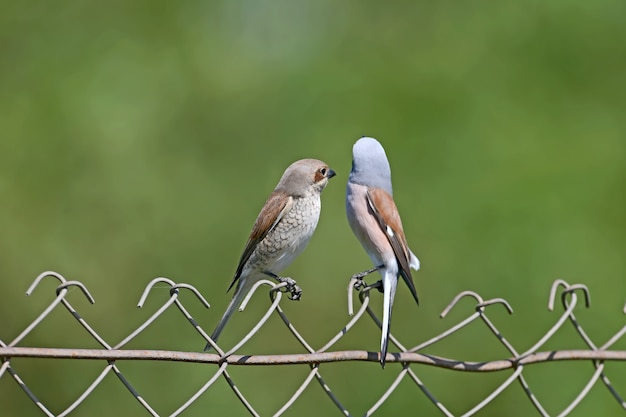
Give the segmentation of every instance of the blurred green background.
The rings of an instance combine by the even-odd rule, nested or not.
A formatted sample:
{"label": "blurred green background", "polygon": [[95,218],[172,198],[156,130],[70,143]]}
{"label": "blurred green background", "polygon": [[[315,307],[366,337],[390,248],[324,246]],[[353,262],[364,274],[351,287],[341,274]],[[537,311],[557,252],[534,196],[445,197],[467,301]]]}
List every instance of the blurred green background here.
{"label": "blurred green background", "polygon": [[[415,277],[422,304],[417,309],[403,285],[397,296],[392,330],[409,347],[441,332],[474,311],[469,299],[443,321],[437,316],[457,292],[471,288],[486,298],[504,297],[513,305],[515,315],[493,306],[489,315],[519,352],[531,347],[559,316],[546,310],[550,285],[556,277],[590,286],[592,307],[577,314],[592,339],[600,345],[624,325],[626,221],[626,4],[621,0],[524,2],[427,2],[327,1],[273,1],[1,2],[0,25],[0,278],[0,338],[8,343],[53,299],[56,282],[46,280],[29,299],[23,294],[38,273],[51,269],[86,284],[97,302],[91,307],[76,289],[68,297],[82,315],[111,345],[120,341],[167,299],[168,289],[159,285],[141,311],[134,308],[145,285],[157,275],[196,285],[213,306],[205,311],[188,292],[180,297],[207,332],[216,324],[231,295],[225,293],[256,215],[286,167],[296,159],[311,157],[324,160],[338,173],[323,194],[323,209],[318,229],[307,250],[287,271],[305,290],[301,303],[283,302],[284,309],[310,343],[319,348],[347,322],[346,287],[350,275],[371,265],[344,219],[344,193],[354,140],[363,135],[376,136],[385,146],[392,166],[395,196],[410,244],[423,263]],[[119,363],[129,381],[162,416],[172,412],[205,382],[216,367],[178,363]],[[100,362],[14,359],[13,366],[46,404],[59,413],[93,381],[103,367]],[[400,367],[391,364],[383,371],[377,363],[343,363],[321,366],[328,385],[355,415],[363,414],[390,385]],[[270,415],[288,399],[307,375],[307,367],[243,367],[231,370],[238,385],[262,415]],[[463,413],[491,392],[508,374],[467,374],[426,367],[414,367],[427,386],[453,413]],[[594,370],[588,363],[556,363],[529,367],[524,374],[547,410],[557,414],[582,388]],[[137,349],[201,350],[205,344],[173,309],[127,347]],[[432,354],[463,360],[489,360],[510,356],[479,323],[426,351]],[[64,310],[59,309],[19,345],[98,348]],[[74,414],[81,416],[144,415],[142,408],[112,374]],[[248,415],[224,381],[219,381],[185,415]],[[382,408],[379,415],[438,414],[437,410],[408,379]],[[248,353],[302,353],[278,319],[274,318],[241,352]],[[6,373],[0,381],[0,415],[41,415]],[[528,416],[536,412],[516,383],[479,415]],[[315,381],[287,416],[340,415]],[[221,342],[230,347],[246,332],[267,305],[267,295],[261,294],[227,326]],[[597,386],[571,416],[623,415],[623,410],[606,389]],[[338,344],[337,349],[378,349],[379,330],[364,319]],[[586,348],[569,325],[541,350]],[[624,395],[626,388],[626,363],[608,363],[608,375]],[[380,295],[374,294],[373,308],[380,310]],[[623,339],[614,348],[626,349]]]}

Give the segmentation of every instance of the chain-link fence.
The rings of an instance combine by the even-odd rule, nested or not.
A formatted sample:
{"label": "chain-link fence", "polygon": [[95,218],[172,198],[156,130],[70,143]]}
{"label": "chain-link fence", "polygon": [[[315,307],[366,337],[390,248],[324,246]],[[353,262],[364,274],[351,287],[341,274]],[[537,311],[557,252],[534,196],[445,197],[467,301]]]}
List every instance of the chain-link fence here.
{"label": "chain-link fence", "polygon": [[[190,284],[176,283],[166,278],[156,278],[147,285],[137,306],[142,306],[156,284],[169,286],[169,297],[158,310],[120,342],[112,346],[85,321],[66,297],[71,286],[79,288],[89,301],[93,303],[93,297],[82,282],[67,280],[57,272],[45,272],[38,276],[27,291],[29,296],[43,279],[55,278],[60,282],[56,289],[56,297],[39,316],[16,337],[8,342],[0,340],[0,378],[12,378],[39,409],[47,416],[65,416],[75,411],[109,375],[114,374],[150,415],[160,415],[129,381],[118,367],[117,362],[142,360],[211,363],[217,365],[202,386],[169,416],[181,415],[221,378],[225,379],[238,399],[253,416],[260,415],[240,390],[228,370],[233,366],[268,365],[297,365],[310,367],[309,373],[300,385],[291,387],[294,393],[274,415],[283,415],[308,390],[316,389],[315,380],[341,415],[354,415],[339,399],[324,379],[319,365],[347,361],[361,361],[378,362],[378,353],[363,351],[333,351],[332,349],[358,321],[369,317],[380,327],[380,320],[369,307],[371,286],[359,290],[360,307],[355,314],[352,299],[354,280],[348,285],[348,301],[351,318],[341,331],[322,347],[315,350],[289,320],[280,306],[283,286],[267,281],[258,282],[243,303],[243,307],[259,288],[266,285],[270,287],[271,305],[252,330],[231,349],[225,352],[211,340],[205,331],[192,316],[179,297],[180,291],[190,291],[207,309],[209,304],[200,292]],[[565,416],[580,404],[594,386],[604,386],[625,411],[626,402],[607,376],[608,368],[616,361],[626,361],[626,351],[615,350],[611,347],[626,334],[626,324],[602,345],[594,343],[577,320],[574,311],[582,300],[589,307],[589,292],[586,286],[579,284],[571,285],[560,279],[553,283],[550,293],[548,309],[553,310],[559,298],[563,311],[550,329],[528,349],[522,352],[518,351],[488,317],[487,311],[492,308],[505,308],[510,314],[513,310],[506,300],[499,298],[485,300],[474,291],[464,291],[457,295],[441,313],[442,317],[446,316],[462,298],[469,297],[476,300],[475,309],[464,319],[442,333],[414,347],[407,347],[391,334],[391,341],[398,349],[388,354],[387,363],[400,362],[400,368],[388,367],[389,371],[399,373],[388,388],[364,415],[372,415],[385,403],[403,380],[408,379],[446,416],[455,415],[427,388],[418,375],[420,364],[466,372],[510,371],[510,375],[494,390],[462,415],[467,416],[476,414],[517,380],[520,384],[524,393],[541,416],[557,415]],[[104,367],[95,380],[63,411],[54,411],[40,400],[12,363],[13,358],[51,358],[101,361]],[[556,414],[549,413],[534,394],[523,373],[529,365],[544,362],[584,360],[592,363],[594,370],[585,386],[566,407]],[[145,350],[131,350],[123,348],[173,306],[206,342],[210,343],[215,353]],[[510,357],[486,362],[464,362],[421,353],[425,348],[435,345],[478,319],[510,353]],[[24,347],[19,344],[60,305],[66,310],[103,349],[69,349]],[[278,314],[293,336],[308,353],[273,355],[241,355],[237,353],[273,314]],[[588,349],[582,350],[541,351],[542,347],[569,321]],[[199,339],[198,346],[204,345]]]}

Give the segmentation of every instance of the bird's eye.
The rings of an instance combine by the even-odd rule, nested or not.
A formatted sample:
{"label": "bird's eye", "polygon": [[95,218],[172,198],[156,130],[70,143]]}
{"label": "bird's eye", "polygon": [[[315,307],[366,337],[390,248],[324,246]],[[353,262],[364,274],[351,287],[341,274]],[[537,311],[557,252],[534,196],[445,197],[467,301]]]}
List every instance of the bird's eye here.
{"label": "bird's eye", "polygon": [[326,168],[322,168],[318,171],[323,175],[326,175],[327,171],[327,169]]}

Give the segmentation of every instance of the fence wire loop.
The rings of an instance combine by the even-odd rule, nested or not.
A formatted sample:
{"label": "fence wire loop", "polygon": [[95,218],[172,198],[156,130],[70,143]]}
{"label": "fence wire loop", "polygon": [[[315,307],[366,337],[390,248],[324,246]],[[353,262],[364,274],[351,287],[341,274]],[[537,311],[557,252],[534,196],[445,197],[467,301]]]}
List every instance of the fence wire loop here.
{"label": "fence wire loop", "polygon": [[589,291],[586,285],[582,284],[577,284],[571,285],[565,281],[561,279],[556,279],[551,288],[549,297],[548,308],[549,311],[553,311],[556,294],[559,286],[565,287],[562,293],[562,301],[565,302],[565,296],[579,290],[580,290],[584,293],[586,306],[588,309],[590,306],[590,296]]}
{"label": "fence wire loop", "polygon": [[473,291],[469,290],[465,290],[455,296],[451,302],[447,305],[440,315],[440,318],[445,318],[449,312],[453,309],[462,298],[467,297],[472,297],[477,301],[477,305],[483,304],[485,302],[480,295]]}
{"label": "fence wire loop", "polygon": [[475,307],[477,311],[483,311],[485,306],[486,307],[492,305],[498,304],[503,306],[507,311],[509,314],[513,314],[513,310],[509,303],[504,299],[502,298],[492,298],[494,299],[487,300],[480,303],[475,306],[477,307]]}
{"label": "fence wire loop", "polygon": [[[176,283],[170,279],[163,277],[158,277],[151,280],[147,285],[142,293],[137,305],[138,308],[142,308],[148,296],[154,287],[158,284],[163,283],[167,284],[170,288],[175,287]],[[170,291],[170,297],[172,294]]]}
{"label": "fence wire loop", "polygon": [[[117,364],[121,361],[146,360],[195,362],[199,364],[212,364],[206,380],[186,398],[181,399],[180,405],[167,415],[177,416],[182,414],[221,378],[229,385],[234,395],[252,416],[266,415],[255,408],[227,370],[232,366],[277,365],[303,365],[308,368],[300,384],[293,387],[293,394],[271,415],[280,416],[287,412],[305,391],[314,389],[313,381],[317,381],[323,392],[342,415],[351,416],[356,414],[344,405],[324,378],[322,371],[336,362],[351,361],[379,363],[379,353],[361,350],[330,351],[356,324],[367,316],[380,328],[382,322],[370,306],[371,289],[381,290],[380,280],[368,286],[362,278],[377,268],[352,276],[348,285],[348,321],[326,342],[313,343],[305,338],[298,327],[281,308],[282,295],[292,293],[294,280],[283,279],[278,283],[263,279],[255,283],[239,307],[241,311],[262,287],[268,287],[269,305],[253,327],[231,349],[224,349],[210,338],[198,321],[190,314],[180,296],[180,289],[190,291],[206,309],[211,305],[196,287],[163,277],[152,279],[142,292],[137,307],[142,307],[157,285],[166,284],[168,295],[150,316],[141,323],[117,344],[109,343],[86,322],[66,298],[70,287],[78,287],[92,304],[94,299],[83,283],[68,279],[53,271],[47,271],[37,276],[26,292],[29,296],[47,276],[59,282],[55,290],[56,297],[18,336],[8,343],[0,339],[0,378],[12,378],[41,412],[48,416],[65,416],[75,412],[106,378],[116,377],[150,416],[162,416],[126,377]],[[563,312],[545,333],[526,350],[520,353],[508,340],[504,332],[489,319],[490,305],[502,305],[511,315],[514,308],[503,298],[485,299],[473,290],[462,291],[453,298],[439,316],[444,319],[463,298],[473,298],[475,303],[467,316],[441,333],[409,349],[392,333],[389,338],[399,351],[388,353],[387,362],[401,364],[397,369],[389,365],[384,371],[398,373],[382,394],[366,407],[365,416],[374,415],[387,401],[393,401],[392,395],[405,379],[412,384],[445,416],[471,416],[476,414],[516,381],[520,383],[523,392],[541,416],[567,416],[582,402],[594,386],[605,386],[622,409],[626,411],[626,403],[606,374],[612,361],[626,361],[626,351],[608,350],[626,335],[626,323],[603,344],[594,343],[574,314],[581,292],[586,306],[590,308],[590,293],[587,286],[558,279],[551,286],[547,308],[552,312],[560,288]],[[101,361],[103,369],[78,397],[63,410],[55,412],[39,399],[13,366],[12,358],[45,358]],[[508,375],[493,391],[460,414],[453,413],[428,389],[418,374],[421,364],[464,372],[486,372],[509,371]],[[587,359],[595,368],[585,385],[563,409],[555,413],[549,412],[533,392],[524,375],[527,368],[533,364]],[[194,348],[187,352],[155,350],[130,350],[122,348],[153,324],[173,305],[182,317],[217,353],[200,353]],[[486,326],[495,340],[509,352],[510,357],[484,362],[474,362],[445,358],[419,352],[438,343],[477,320]],[[26,336],[46,318],[61,303],[70,314],[103,349],[71,349],[18,346]],[[256,355],[241,351],[274,313],[278,314],[288,331],[305,351],[279,355]],[[588,350],[563,350],[543,352],[538,350],[569,321]],[[355,315],[353,301],[353,292],[357,290],[361,304]]]}
{"label": "fence wire loop", "polygon": [[566,296],[575,292],[575,291],[582,290],[584,296],[586,308],[590,308],[590,295],[587,286],[580,284],[574,284],[563,290],[561,299],[564,306],[566,305]]}
{"label": "fence wire loop", "polygon": [[62,284],[68,281],[62,276],[62,275],[53,271],[45,271],[37,276],[33,282],[26,291],[26,296],[30,296],[38,286],[43,279],[48,277],[55,278]]}
{"label": "fence wire loop", "polygon": [[59,295],[62,291],[67,289],[73,286],[78,287],[85,296],[90,303],[94,305],[95,301],[93,297],[83,283],[79,281],[67,281],[57,286],[56,290],[56,294]]}
{"label": "fence wire loop", "polygon": [[209,303],[206,299],[199,291],[199,290],[190,284],[184,283],[180,283],[175,285],[170,289],[170,295],[172,295],[177,291],[180,289],[185,289],[191,291],[201,303],[202,303],[204,307],[208,309],[210,308],[210,304]]}

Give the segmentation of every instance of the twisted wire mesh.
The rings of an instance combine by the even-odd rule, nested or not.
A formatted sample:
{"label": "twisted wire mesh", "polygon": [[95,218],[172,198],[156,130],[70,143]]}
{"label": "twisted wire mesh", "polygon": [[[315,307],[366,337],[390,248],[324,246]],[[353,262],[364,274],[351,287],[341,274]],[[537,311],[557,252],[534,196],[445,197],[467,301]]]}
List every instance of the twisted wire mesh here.
{"label": "twisted wire mesh", "polygon": [[[56,296],[38,317],[16,337],[7,343],[0,339],[0,378],[12,378],[41,412],[48,416],[66,416],[75,411],[112,372],[150,416],[161,415],[140,393],[117,366],[118,361],[144,360],[207,363],[219,365],[213,374],[169,416],[177,416],[182,414],[222,377],[245,408],[254,416],[261,415],[239,388],[227,369],[231,366],[274,365],[307,365],[310,369],[307,375],[288,400],[272,415],[281,416],[288,410],[316,380],[324,393],[341,414],[348,416],[354,415],[340,400],[323,378],[319,364],[347,361],[361,361],[378,362],[378,353],[363,351],[330,351],[362,318],[369,317],[380,327],[382,323],[370,307],[370,292],[374,286],[362,288],[359,292],[360,306],[355,314],[352,298],[355,279],[348,284],[348,305],[351,318],[341,330],[318,350],[313,347],[290,321],[280,305],[284,284],[275,284],[269,281],[259,281],[243,301],[242,309],[262,286],[270,286],[270,305],[251,331],[226,352],[213,341],[193,317],[179,298],[180,291],[190,291],[205,308],[210,304],[194,286],[184,283],[177,283],[167,278],[156,278],[147,285],[139,300],[138,307],[143,306],[156,284],[169,286],[169,296],[158,309],[119,343],[111,345],[83,319],[66,297],[70,288],[77,287],[92,304],[94,300],[84,283],[67,279],[55,272],[47,271],[37,277],[27,291],[27,295],[31,294],[44,278],[57,278]],[[418,376],[417,365],[425,365],[467,372],[489,372],[511,370],[510,375],[488,395],[460,416],[475,415],[517,380],[526,396],[541,416],[566,416],[577,407],[595,385],[603,385],[625,411],[626,402],[608,378],[606,366],[610,361],[626,361],[626,351],[614,350],[610,348],[626,334],[626,324],[601,345],[595,344],[576,318],[574,312],[581,298],[589,308],[590,297],[588,288],[581,284],[570,284],[562,280],[556,280],[551,287],[548,308],[553,311],[559,295],[563,311],[547,332],[528,349],[520,353],[488,317],[487,310],[498,304],[512,314],[512,308],[506,300],[499,298],[485,300],[474,291],[464,291],[458,294],[440,314],[443,319],[462,299],[468,297],[476,301],[474,311],[465,318],[442,333],[416,346],[408,348],[392,334],[389,338],[399,351],[387,355],[387,363],[400,362],[401,367],[396,377],[385,391],[366,412],[366,417],[375,414],[397,388],[403,380],[413,381],[417,387],[444,416],[455,416],[426,386]],[[41,401],[12,364],[12,358],[61,358],[77,360],[99,360],[106,363],[101,372],[71,404],[61,411],[53,411]],[[587,360],[593,365],[594,371],[585,385],[570,403],[557,413],[549,413],[532,390],[523,373],[527,366],[541,362]],[[174,305],[189,325],[207,342],[212,346],[216,353],[123,349],[150,326]],[[507,358],[483,362],[471,362],[448,359],[419,352],[442,341],[475,321],[481,321],[492,335],[512,355]],[[25,347],[18,345],[56,309],[62,305],[102,349],[74,349]],[[273,314],[277,314],[293,336],[308,353],[273,355],[242,355],[236,354],[268,320]],[[569,321],[588,349],[579,350],[539,351],[543,346]]]}

